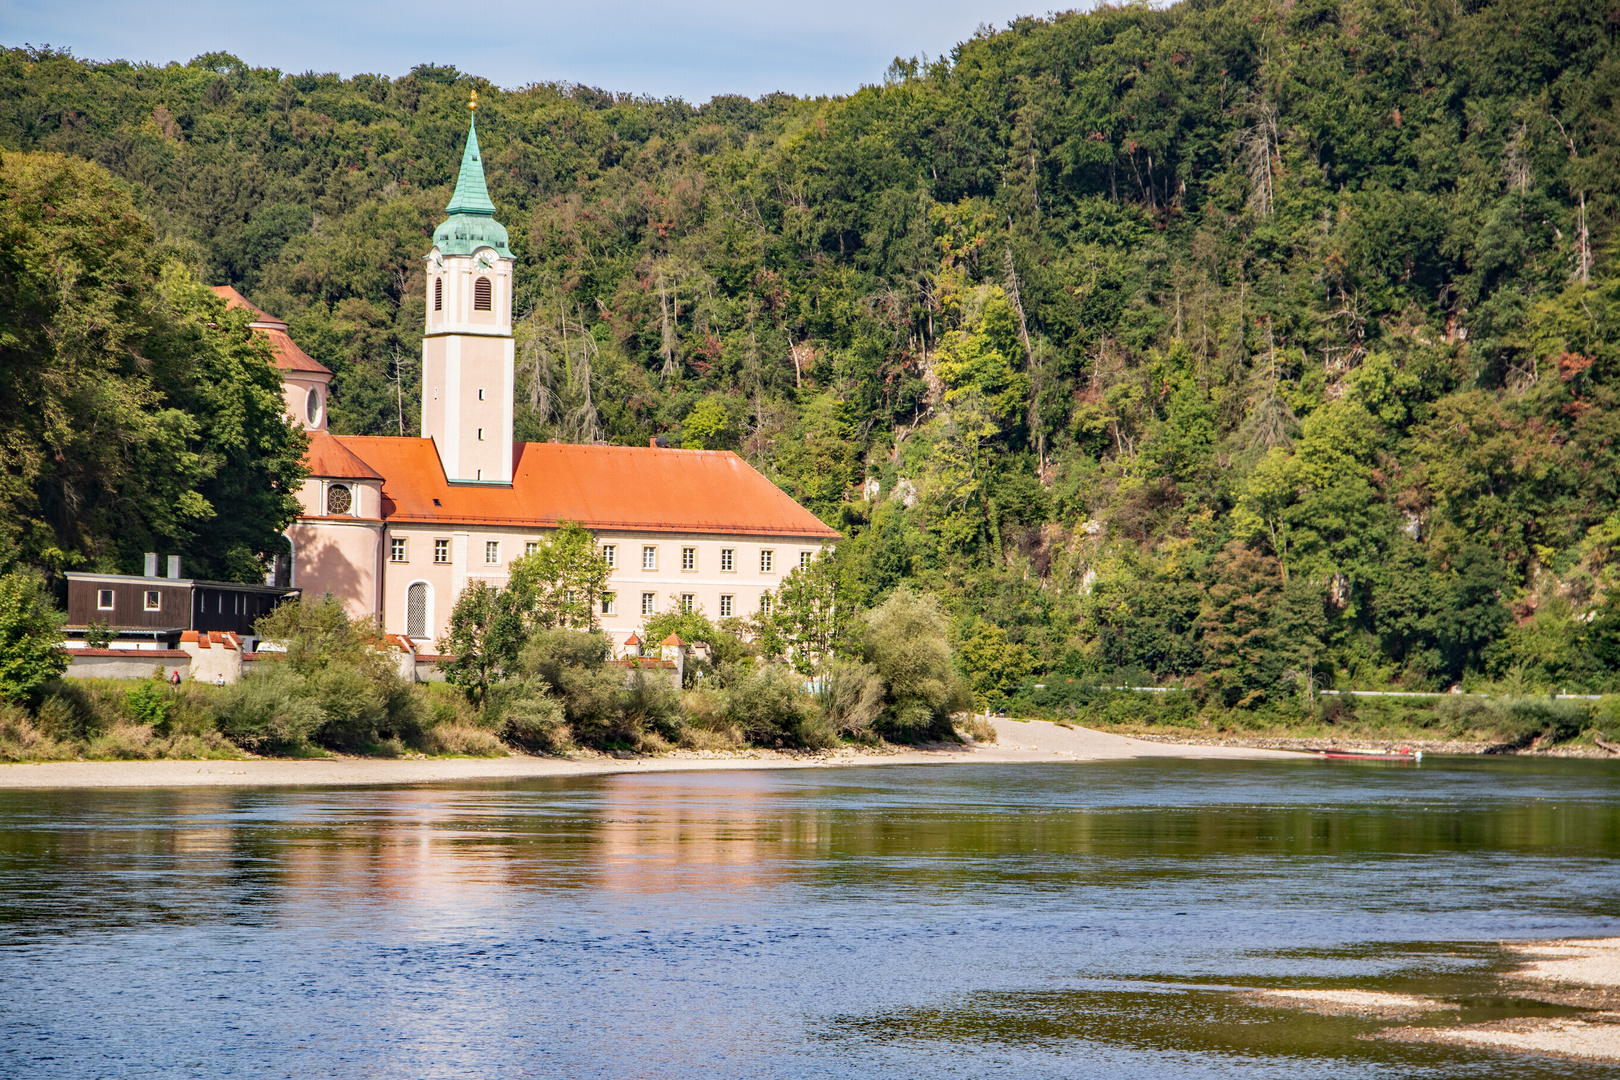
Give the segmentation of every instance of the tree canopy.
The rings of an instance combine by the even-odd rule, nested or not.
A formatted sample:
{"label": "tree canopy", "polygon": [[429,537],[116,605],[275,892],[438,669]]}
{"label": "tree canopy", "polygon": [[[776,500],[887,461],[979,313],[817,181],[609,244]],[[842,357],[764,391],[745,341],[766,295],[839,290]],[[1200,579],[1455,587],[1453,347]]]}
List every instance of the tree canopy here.
{"label": "tree canopy", "polygon": [[[457,69],[423,65],[400,77],[284,74],[218,54],[166,66],[86,62],[53,50],[0,53],[0,139],[8,164],[6,281],[55,289],[54,258],[86,266],[73,287],[98,296],[11,331],[0,347],[36,355],[51,409],[7,420],[39,447],[67,444],[88,409],[127,435],[69,459],[74,469],[112,475],[163,449],[139,499],[65,516],[52,501],[70,491],[52,454],[6,458],[8,514],[39,561],[99,549],[129,505],[165,506],[141,527],[208,534],[210,488],[175,484],[172,462],[223,460],[165,404],[123,340],[144,336],[174,289],[145,254],[158,249],[288,319],[305,350],[336,371],[330,417],[337,431],[385,435],[415,431],[425,252],[458,163],[473,88],[490,190],[518,257],[520,437],[734,449],[844,534],[831,591],[843,614],[882,603],[902,582],[940,596],[969,681],[987,701],[1050,673],[1196,682],[1234,703],[1265,701],[1298,678],[1419,688],[1510,674],[1528,684],[1613,685],[1604,657],[1620,530],[1620,276],[1613,265],[1620,157],[1614,119],[1620,60],[1607,10],[1582,1],[1188,0],[1015,20],[925,64],[898,59],[880,83],[827,99],[652,100],[559,83],[507,91]],[[88,255],[49,240],[99,201],[108,242]],[[107,385],[49,389],[76,370],[118,372]]]}

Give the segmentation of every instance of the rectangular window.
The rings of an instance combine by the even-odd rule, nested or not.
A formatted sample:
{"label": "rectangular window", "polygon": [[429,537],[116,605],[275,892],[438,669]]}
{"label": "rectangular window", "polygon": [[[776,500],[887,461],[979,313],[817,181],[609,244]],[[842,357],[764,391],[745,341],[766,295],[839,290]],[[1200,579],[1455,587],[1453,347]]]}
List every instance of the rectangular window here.
{"label": "rectangular window", "polygon": [[719,599],[719,615],[723,618],[728,618],[733,616],[734,597],[729,594],[722,594]]}
{"label": "rectangular window", "polygon": [[694,547],[683,547],[681,557],[681,568],[683,572],[690,572],[697,570],[697,549]]}
{"label": "rectangular window", "polygon": [[103,611],[109,611],[114,610],[114,590],[110,589],[103,589],[98,590],[97,601],[97,609]]}
{"label": "rectangular window", "polygon": [[680,604],[682,612],[688,614],[692,613],[695,607],[695,594],[691,593],[684,593],[680,595]]}
{"label": "rectangular window", "polygon": [[722,548],[720,554],[720,569],[725,572],[731,572],[735,570],[734,555],[734,549],[730,548]]}
{"label": "rectangular window", "polygon": [[407,540],[404,538],[391,538],[390,545],[390,557],[392,562],[399,563],[403,563],[407,561]]}
{"label": "rectangular window", "polygon": [[616,593],[612,592],[604,592],[601,598],[601,614],[604,616],[612,616],[616,614]]}
{"label": "rectangular window", "polygon": [[606,565],[611,569],[616,567],[616,545],[609,545],[601,546],[601,555]]}
{"label": "rectangular window", "polygon": [[648,616],[655,614],[655,608],[656,594],[651,592],[643,592],[641,595],[641,615]]}
{"label": "rectangular window", "polygon": [[480,402],[486,400],[485,395],[485,388],[478,388],[477,393],[477,398]]}
{"label": "rectangular window", "polygon": [[800,569],[808,569],[811,563],[813,553],[809,551],[801,551],[799,554],[799,561],[798,565]]}
{"label": "rectangular window", "polygon": [[525,556],[535,555],[539,550],[540,546],[538,541],[530,541],[525,543]]}
{"label": "rectangular window", "polygon": [[495,565],[499,563],[500,559],[500,546],[499,542],[490,541],[485,544],[485,563],[488,565]]}
{"label": "rectangular window", "polygon": [[643,546],[642,551],[642,566],[643,570],[651,571],[658,569],[658,549],[654,546]]}
{"label": "rectangular window", "polygon": [[161,595],[159,590],[144,590],[144,609],[149,612],[155,612],[160,610],[161,606]]}
{"label": "rectangular window", "polygon": [[762,549],[760,553],[760,573],[773,573],[774,555],[773,550],[769,549]]}
{"label": "rectangular window", "polygon": [[772,612],[772,596],[768,593],[761,594],[759,609],[760,614],[764,616],[769,616]]}
{"label": "rectangular window", "polygon": [[477,428],[477,441],[484,441],[484,428]]}
{"label": "rectangular window", "polygon": [[435,539],[434,544],[434,562],[440,564],[445,564],[450,562],[450,541],[447,539]]}

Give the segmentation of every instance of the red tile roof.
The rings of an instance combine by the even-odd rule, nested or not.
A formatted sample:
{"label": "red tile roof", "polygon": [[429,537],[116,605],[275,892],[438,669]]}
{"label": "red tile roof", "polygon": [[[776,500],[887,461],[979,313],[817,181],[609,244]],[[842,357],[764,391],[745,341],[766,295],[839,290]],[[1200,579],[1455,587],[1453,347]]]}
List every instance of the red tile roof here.
{"label": "red tile roof", "polygon": [[270,315],[250,302],[231,286],[214,286],[211,291],[226,301],[228,309],[244,308],[255,314],[255,320],[249,325],[269,339],[275,356],[275,364],[279,370],[331,375],[331,371],[308,356],[293,341],[287,332],[287,323]]}
{"label": "red tile roof", "polygon": [[544,443],[514,443],[514,479],[511,487],[448,483],[431,439],[384,437],[330,437],[383,476],[383,517],[394,522],[470,523],[548,528],[569,520],[594,529],[758,535],[826,539],[840,536],[732,452]]}
{"label": "red tile roof", "polygon": [[380,480],[384,477],[345,446],[340,439],[324,431],[309,432],[309,443],[305,458],[312,476],[324,478]]}
{"label": "red tile roof", "polygon": [[278,322],[285,326],[284,322],[278,320],[253,304],[244,297],[232,286],[224,285],[211,287],[211,291],[217,296],[226,301],[227,309],[232,310],[244,308],[254,313],[257,317],[256,321]]}

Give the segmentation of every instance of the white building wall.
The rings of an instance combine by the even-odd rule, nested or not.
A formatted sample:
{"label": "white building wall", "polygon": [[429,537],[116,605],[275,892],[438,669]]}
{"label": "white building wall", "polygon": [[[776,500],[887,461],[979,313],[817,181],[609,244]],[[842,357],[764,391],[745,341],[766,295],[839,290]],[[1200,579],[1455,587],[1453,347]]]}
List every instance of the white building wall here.
{"label": "white building wall", "polygon": [[[722,618],[722,597],[732,598],[731,616],[748,617],[759,611],[761,596],[775,591],[802,557],[817,558],[823,542],[819,539],[602,530],[595,533],[599,549],[611,545],[617,557],[606,588],[615,595],[615,612],[609,616],[598,611],[599,626],[612,637],[616,652],[633,632],[640,638],[646,619],[642,612],[642,594],[652,593],[655,613],[675,609],[685,594],[714,623]],[[421,642],[421,652],[432,653],[447,632],[456,597],[475,580],[500,588],[508,579],[510,562],[524,555],[528,543],[543,542],[548,533],[541,530],[475,526],[436,527],[413,525],[390,526],[384,541],[384,628],[391,633],[406,634],[408,586],[422,580],[432,588],[433,640]],[[642,569],[642,547],[657,549],[657,569]],[[436,541],[448,541],[449,562],[435,563]],[[695,569],[682,570],[682,549],[694,548]],[[405,539],[404,561],[393,561],[393,539]],[[486,543],[499,544],[496,562],[486,562]],[[732,551],[732,570],[722,570],[722,552]],[[761,552],[771,551],[771,569],[762,569]]]}

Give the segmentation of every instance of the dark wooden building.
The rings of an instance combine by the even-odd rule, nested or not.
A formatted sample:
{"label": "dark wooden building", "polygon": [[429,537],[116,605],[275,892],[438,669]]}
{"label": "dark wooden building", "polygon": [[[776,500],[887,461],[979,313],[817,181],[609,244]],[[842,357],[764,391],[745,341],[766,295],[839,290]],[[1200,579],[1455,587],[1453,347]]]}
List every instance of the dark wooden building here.
{"label": "dark wooden building", "polygon": [[184,631],[228,631],[248,639],[255,636],[254,623],[287,599],[299,596],[299,590],[285,587],[178,578],[177,560],[170,560],[171,577],[69,572],[65,575],[68,581],[67,634],[81,639],[92,624],[106,625],[114,638],[124,637],[175,642]]}

